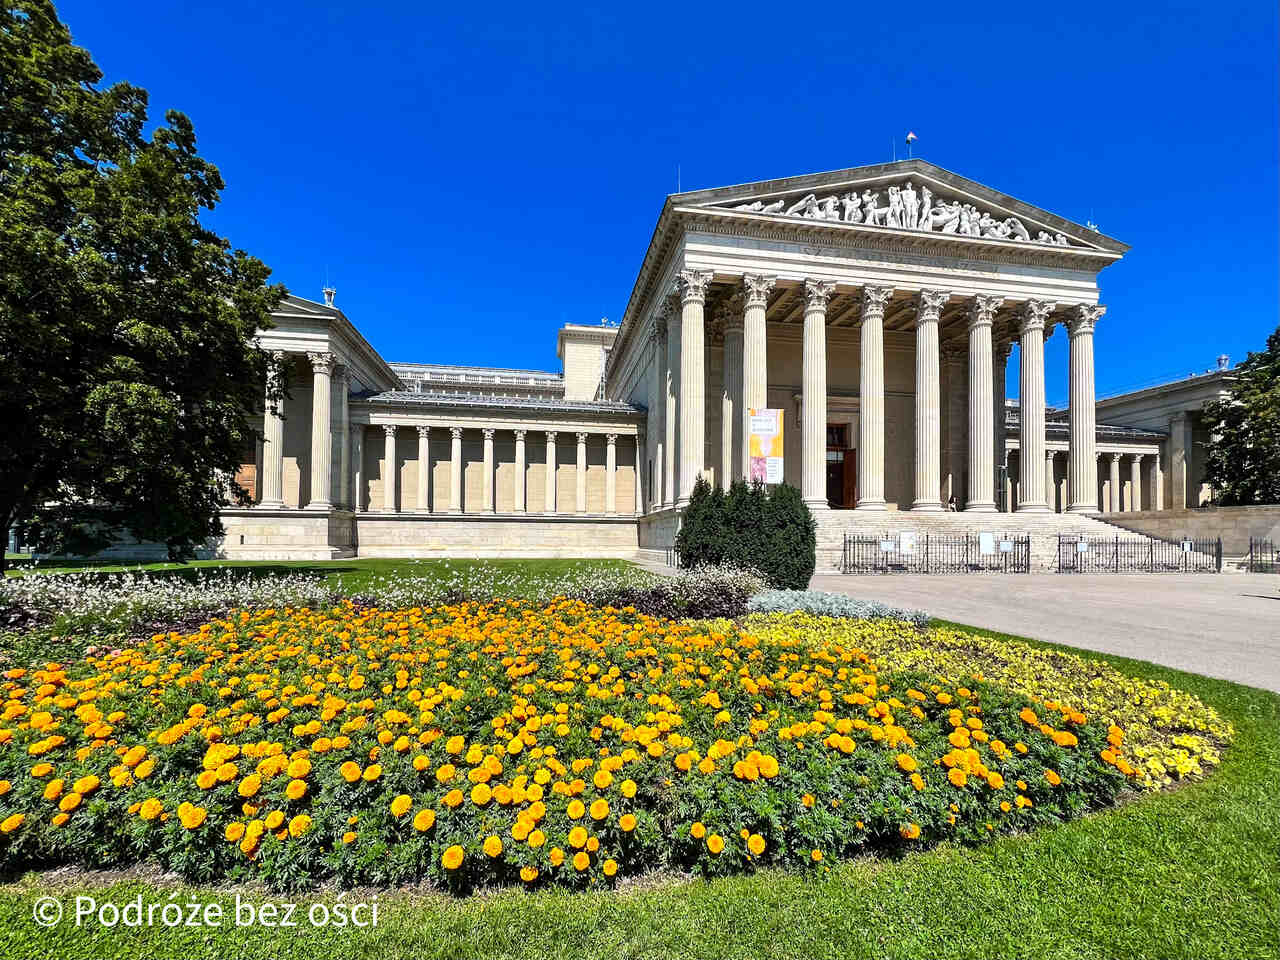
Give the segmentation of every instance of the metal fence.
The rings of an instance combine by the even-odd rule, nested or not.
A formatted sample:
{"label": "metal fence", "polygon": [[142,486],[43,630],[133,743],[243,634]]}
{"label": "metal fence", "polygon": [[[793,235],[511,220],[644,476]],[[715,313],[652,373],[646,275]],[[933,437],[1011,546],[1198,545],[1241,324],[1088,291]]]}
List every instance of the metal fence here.
{"label": "metal fence", "polygon": [[1220,572],[1222,568],[1222,539],[1186,539],[1175,541],[1123,538],[1094,538],[1060,535],[1058,539],[1058,573]]}
{"label": "metal fence", "polygon": [[1280,545],[1275,540],[1251,537],[1248,559],[1248,571],[1262,573],[1280,573]]}
{"label": "metal fence", "polygon": [[843,541],[841,573],[960,573],[981,572],[1026,573],[1030,571],[1031,540],[1029,536],[999,537],[978,534],[878,537],[845,534]]}

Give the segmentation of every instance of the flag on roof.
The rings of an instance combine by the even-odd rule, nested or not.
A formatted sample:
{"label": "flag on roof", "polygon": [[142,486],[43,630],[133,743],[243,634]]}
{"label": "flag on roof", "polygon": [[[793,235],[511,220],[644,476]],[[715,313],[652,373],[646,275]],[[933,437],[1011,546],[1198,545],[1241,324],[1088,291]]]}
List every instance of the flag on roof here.
{"label": "flag on roof", "polygon": [[918,139],[917,135],[913,132],[908,132],[905,139],[906,143],[909,144]]}

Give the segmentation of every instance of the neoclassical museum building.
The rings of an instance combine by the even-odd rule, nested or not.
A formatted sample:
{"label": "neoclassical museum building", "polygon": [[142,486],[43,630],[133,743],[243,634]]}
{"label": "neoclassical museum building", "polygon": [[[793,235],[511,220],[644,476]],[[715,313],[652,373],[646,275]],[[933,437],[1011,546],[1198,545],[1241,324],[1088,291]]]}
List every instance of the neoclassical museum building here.
{"label": "neoclassical museum building", "polygon": [[[1103,527],[1096,513],[1198,505],[1196,397],[1181,409],[1161,392],[1110,405],[1117,415],[1100,424],[1095,389],[1094,329],[1113,321],[1100,301],[1098,274],[1125,255],[1126,244],[924,161],[911,160],[677,194],[665,199],[620,325],[569,324],[558,331],[559,373],[385,361],[334,303],[287,297],[259,342],[282,359],[287,397],[264,412],[260,441],[238,476],[254,505],[224,510],[225,537],[217,552],[228,557],[304,559],[352,556],[625,555],[670,544],[697,476],[723,484],[747,475],[750,410],[783,410],[783,474],[819,516],[820,546],[851,530],[972,529],[1047,535]],[[1056,334],[1069,339],[1069,405],[1061,411],[1045,407],[1044,342]],[[1016,403],[1006,402],[1005,371],[1016,352],[1019,389]]]}

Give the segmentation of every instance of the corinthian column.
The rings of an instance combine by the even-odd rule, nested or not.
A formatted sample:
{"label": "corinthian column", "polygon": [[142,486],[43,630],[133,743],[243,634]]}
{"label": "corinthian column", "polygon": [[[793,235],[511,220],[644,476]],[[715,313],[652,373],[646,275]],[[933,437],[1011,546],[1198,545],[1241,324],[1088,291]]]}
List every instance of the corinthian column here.
{"label": "corinthian column", "polygon": [[683,270],[677,280],[681,300],[680,349],[679,365],[680,375],[680,411],[678,505],[686,507],[695,482],[705,465],[706,388],[704,311],[706,291],[713,277],[710,271]]}
{"label": "corinthian column", "polygon": [[576,502],[575,509],[577,513],[585,513],[587,508],[587,440],[588,434],[584,432],[578,432],[576,436],[577,446],[575,481]]}
{"label": "corinthian column", "polygon": [[513,488],[513,511],[517,513],[526,513],[526,431],[522,429],[514,431],[515,441]]}
{"label": "corinthian column", "polygon": [[722,485],[727,489],[737,476],[745,461],[743,450],[745,421],[743,397],[744,365],[743,361],[744,341],[743,303],[740,295],[730,299],[723,317],[724,344],[723,349],[724,384],[722,394]]}
{"label": "corinthian column", "polygon": [[1018,512],[1048,512],[1042,477],[1038,476],[1042,469],[1045,447],[1044,342],[1046,335],[1046,321],[1055,304],[1032,300],[1023,304],[1020,320],[1020,408],[1021,414],[1019,495]]}
{"label": "corinthian column", "polygon": [[1045,475],[1044,479],[1046,504],[1049,512],[1056,512],[1056,489],[1055,466],[1054,462],[1055,454],[1053,450],[1046,448],[1045,455]]}
{"label": "corinthian column", "polygon": [[431,465],[429,441],[430,433],[430,427],[426,425],[417,425],[418,446],[417,503],[416,512],[423,513],[429,513],[431,509],[430,498],[430,483]]}
{"label": "corinthian column", "polygon": [[659,315],[655,320],[651,335],[651,345],[653,349],[654,376],[653,385],[653,401],[650,408],[654,449],[653,458],[652,487],[648,492],[650,509],[660,509],[664,503],[665,489],[665,461],[667,453],[667,361],[666,352],[667,322],[664,315]]}
{"label": "corinthian column", "polygon": [[1068,512],[1090,514],[1098,512],[1097,487],[1095,384],[1093,336],[1096,321],[1106,309],[1100,305],[1080,304],[1073,307],[1068,324],[1070,342],[1069,371],[1070,475]]}
{"label": "corinthian column", "polygon": [[258,505],[263,508],[283,508],[283,443],[284,429],[282,381],[282,373],[285,354],[281,351],[273,351],[267,371],[267,382],[264,411],[264,474],[262,484],[262,496]]}
{"label": "corinthian column", "polygon": [[350,490],[351,472],[351,440],[349,410],[350,377],[348,369],[344,366],[337,374],[337,384],[339,389],[340,459],[338,503],[345,508],[350,508],[352,503]]}
{"label": "corinthian column", "polygon": [[890,287],[866,286],[862,292],[860,347],[858,470],[857,480],[858,488],[857,510],[884,511],[886,507],[884,491],[885,471],[884,437],[885,433],[883,319],[885,307],[894,292]]}
{"label": "corinthian column", "polygon": [[741,459],[738,464],[738,477],[745,479],[750,476],[750,453],[748,443],[750,410],[767,408],[767,338],[766,315],[768,295],[775,285],[777,278],[769,276],[745,275],[743,279],[743,291],[742,390],[742,409],[739,414],[741,437]]}
{"label": "corinthian column", "polygon": [[453,426],[450,430],[451,440],[450,486],[450,504],[449,513],[462,513],[462,485],[463,475],[462,452],[462,428]]}
{"label": "corinthian column", "polygon": [[969,304],[969,429],[968,438],[969,482],[966,500],[966,512],[995,512],[995,417],[992,325],[995,314],[1003,298],[978,295]]}
{"label": "corinthian column", "polygon": [[827,415],[826,308],[835,286],[834,282],[806,279],[803,337],[802,384],[802,497],[811,510],[828,508],[825,478],[825,463]]}
{"label": "corinthian column", "polygon": [[1120,467],[1121,453],[1112,453],[1111,457],[1109,477],[1110,481],[1110,487],[1109,504],[1111,512],[1117,513],[1123,511],[1123,499],[1120,483]]}
{"label": "corinthian column", "polygon": [[556,475],[557,467],[556,444],[557,431],[546,431],[545,486],[544,509],[546,514],[555,514],[557,505]]}
{"label": "corinthian column", "polygon": [[491,513],[495,511],[494,460],[494,429],[486,428],[482,430],[483,440],[483,468],[484,472],[482,480],[482,511]]}
{"label": "corinthian column", "polygon": [[[1007,364],[1012,348],[1012,342],[997,342],[993,347],[993,428],[994,439],[993,462],[997,471],[1003,466],[1007,465],[1006,418],[1006,397]],[[1004,511],[1010,511],[1012,503],[1011,490],[1013,483],[1006,470],[1003,495]]]}
{"label": "corinthian column", "polygon": [[1131,512],[1141,512],[1142,506],[1141,463],[1143,459],[1141,455],[1132,455],[1131,460],[1131,493],[1130,508]]}
{"label": "corinthian column", "polygon": [[308,353],[313,371],[311,452],[311,494],[308,509],[327,510],[332,508],[332,438],[331,407],[331,379],[337,360],[331,353]]}
{"label": "corinthian column", "polygon": [[605,512],[610,515],[616,514],[617,510],[616,485],[616,473],[617,467],[616,448],[617,434],[607,434],[606,439],[606,501]]}
{"label": "corinthian column", "polygon": [[915,489],[912,510],[926,512],[940,511],[940,398],[939,317],[941,309],[951,295],[946,291],[924,289],[919,292],[916,301]]}
{"label": "corinthian column", "polygon": [[396,500],[397,496],[397,472],[396,429],[394,425],[387,424],[383,426],[385,439],[384,444],[384,458],[383,499],[382,512],[389,513],[397,512]]}
{"label": "corinthian column", "polygon": [[669,507],[676,506],[680,457],[678,444],[680,439],[679,423],[680,411],[683,406],[678,395],[681,379],[681,360],[680,351],[682,339],[681,311],[674,296],[664,300],[663,308],[666,314],[666,403],[664,420],[665,430],[664,474],[661,478],[664,504]]}
{"label": "corinthian column", "polygon": [[351,436],[352,480],[352,488],[351,505],[354,512],[361,512],[364,508],[365,482],[364,459],[364,444],[365,426],[358,425],[353,428]]}

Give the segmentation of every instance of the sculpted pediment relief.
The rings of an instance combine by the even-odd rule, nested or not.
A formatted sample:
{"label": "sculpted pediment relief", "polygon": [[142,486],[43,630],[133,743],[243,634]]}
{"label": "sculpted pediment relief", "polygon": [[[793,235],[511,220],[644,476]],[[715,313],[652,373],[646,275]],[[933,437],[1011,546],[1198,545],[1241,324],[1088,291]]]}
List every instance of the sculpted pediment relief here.
{"label": "sculpted pediment relief", "polygon": [[1047,230],[1007,212],[977,205],[969,198],[916,178],[904,177],[893,182],[880,181],[873,184],[848,184],[780,198],[771,197],[745,201],[741,198],[711,205],[722,209],[817,221],[853,224],[894,230],[1069,247],[1085,245],[1060,232]]}

